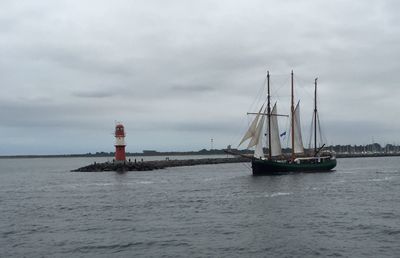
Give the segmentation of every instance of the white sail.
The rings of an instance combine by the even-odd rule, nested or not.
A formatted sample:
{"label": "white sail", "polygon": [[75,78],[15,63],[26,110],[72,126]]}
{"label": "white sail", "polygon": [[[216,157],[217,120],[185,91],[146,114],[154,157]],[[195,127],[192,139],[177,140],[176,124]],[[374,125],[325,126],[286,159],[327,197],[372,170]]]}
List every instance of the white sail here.
{"label": "white sail", "polygon": [[[259,122],[258,121],[257,127],[255,133],[250,141],[248,147],[246,148],[250,148],[254,146],[255,146],[261,142],[262,138],[262,134],[263,128],[265,121],[265,115],[263,115]],[[266,110],[264,110],[264,114],[266,112]],[[260,114],[259,112],[258,116]]]}
{"label": "white sail", "polygon": [[303,144],[301,132],[300,115],[300,101],[299,101],[296,106],[294,113],[294,153],[304,153],[304,149]]}
{"label": "white sail", "polygon": [[245,141],[248,139],[253,138],[256,132],[257,122],[258,124],[259,118],[263,107],[262,105],[258,113],[252,122],[246,133],[239,144],[238,147]]}
{"label": "white sail", "polygon": [[270,131],[271,135],[271,156],[278,156],[282,154],[281,147],[280,137],[279,130],[277,115],[277,107],[276,102],[271,112],[271,118],[270,123],[271,121],[271,127]]}
{"label": "white sail", "polygon": [[264,154],[265,156],[263,149],[263,143],[262,138],[261,136],[258,142],[255,147],[254,153],[254,157],[260,159],[264,158]]}

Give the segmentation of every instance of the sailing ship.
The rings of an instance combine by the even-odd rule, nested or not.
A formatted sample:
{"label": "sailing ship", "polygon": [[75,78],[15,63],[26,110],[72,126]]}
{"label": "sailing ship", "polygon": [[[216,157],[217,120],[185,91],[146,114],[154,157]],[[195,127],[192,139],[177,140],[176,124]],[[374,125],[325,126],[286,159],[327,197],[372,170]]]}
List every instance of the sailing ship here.
{"label": "sailing ship", "polygon": [[[285,156],[282,152],[278,123],[278,116],[288,116],[277,114],[277,107],[276,102],[271,110],[270,81],[270,75],[267,71],[267,103],[266,107],[261,106],[259,112],[250,114],[256,115],[249,128],[239,144],[239,146],[244,142],[250,139],[248,148],[254,147],[254,154],[251,159],[253,175],[270,175],[294,172],[326,172],[331,171],[336,165],[336,159],[335,154],[322,150],[325,144],[318,148],[317,143],[317,125],[319,121],[317,106],[317,79],[315,79],[314,102],[313,123],[314,149],[310,148],[306,154],[303,146],[300,123],[300,101],[294,107],[294,94],[293,71],[291,73],[291,112],[290,116],[291,124],[290,128],[291,144],[291,156]],[[265,125],[267,129],[266,133],[268,145],[266,146],[268,152],[265,156],[263,143],[262,139]]]}

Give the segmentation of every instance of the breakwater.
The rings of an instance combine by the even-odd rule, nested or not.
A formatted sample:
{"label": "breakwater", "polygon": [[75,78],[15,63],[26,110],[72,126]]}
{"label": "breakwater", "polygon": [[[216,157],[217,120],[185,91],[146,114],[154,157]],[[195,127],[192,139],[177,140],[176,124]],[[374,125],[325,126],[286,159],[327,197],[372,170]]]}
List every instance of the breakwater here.
{"label": "breakwater", "polygon": [[93,163],[87,166],[76,169],[70,172],[93,172],[114,171],[118,172],[133,171],[147,171],[166,168],[171,167],[188,166],[201,165],[206,165],[228,163],[233,163],[250,162],[250,159],[245,157],[235,157],[231,158],[210,158],[198,159],[176,160],[165,159],[167,160],[152,161],[116,162]]}
{"label": "breakwater", "polygon": [[[240,157],[224,158],[208,158],[198,159],[176,160],[170,160],[170,159],[154,161],[132,161],[134,162],[127,161],[123,163],[110,162],[98,163],[94,163],[71,171],[74,172],[91,172],[114,171],[120,172],[129,171],[147,171],[166,168],[171,167],[200,165],[230,163],[251,162],[249,157],[238,156]],[[400,154],[396,153],[365,153],[345,154],[341,153],[336,155],[337,158],[356,158],[379,157],[400,156]]]}

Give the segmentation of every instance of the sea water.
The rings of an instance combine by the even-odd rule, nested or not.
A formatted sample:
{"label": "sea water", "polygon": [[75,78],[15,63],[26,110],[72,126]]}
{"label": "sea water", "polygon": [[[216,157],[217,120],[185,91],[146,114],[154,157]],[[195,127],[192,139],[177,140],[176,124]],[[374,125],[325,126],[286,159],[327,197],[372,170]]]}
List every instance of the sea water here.
{"label": "sea water", "polygon": [[170,168],[156,171],[117,173],[113,172],[75,173],[68,171],[96,161],[103,161],[109,158],[51,158],[29,159],[0,159],[0,257],[328,257],[400,257],[400,158],[396,157],[339,159],[336,171],[331,173],[301,174],[292,174],[280,176],[252,177],[250,164],[225,164]]}

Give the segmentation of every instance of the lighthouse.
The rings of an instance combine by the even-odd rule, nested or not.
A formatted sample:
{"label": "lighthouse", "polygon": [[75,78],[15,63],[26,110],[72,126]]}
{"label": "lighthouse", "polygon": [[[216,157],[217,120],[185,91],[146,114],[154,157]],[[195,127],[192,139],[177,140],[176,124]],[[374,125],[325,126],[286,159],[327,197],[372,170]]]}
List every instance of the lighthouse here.
{"label": "lighthouse", "polygon": [[115,160],[118,162],[123,162],[126,160],[125,147],[125,137],[124,126],[120,123],[118,123],[115,128],[115,140],[116,138],[115,147]]}

